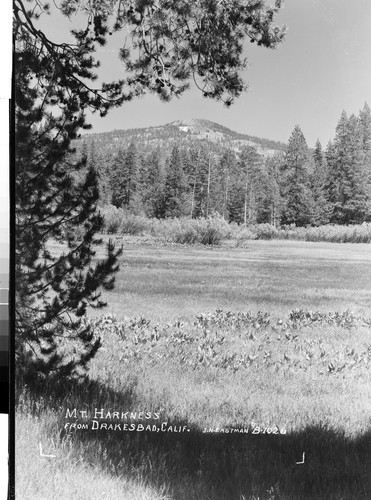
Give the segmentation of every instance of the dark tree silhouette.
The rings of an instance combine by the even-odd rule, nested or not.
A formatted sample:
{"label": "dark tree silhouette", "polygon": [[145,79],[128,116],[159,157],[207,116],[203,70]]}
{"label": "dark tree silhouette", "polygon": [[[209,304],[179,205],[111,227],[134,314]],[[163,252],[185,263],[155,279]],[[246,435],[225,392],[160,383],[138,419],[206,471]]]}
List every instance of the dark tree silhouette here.
{"label": "dark tree silhouette", "polygon": [[368,178],[365,167],[365,156],[363,148],[363,136],[358,118],[353,114],[348,118],[347,114],[343,111],[337,126],[335,139],[333,145],[332,155],[329,155],[330,159],[329,178],[328,183],[329,195],[332,206],[331,222],[346,224],[362,223],[366,219],[368,210],[367,189],[367,184]]}
{"label": "dark tree silhouette", "polygon": [[[39,61],[31,51],[27,54],[27,40],[24,51],[16,54],[15,119],[16,215],[16,352],[18,369],[39,373],[58,372],[59,375],[77,373],[78,369],[84,367],[100,346],[100,340],[80,321],[88,305],[99,307],[103,305],[99,298],[98,288],[112,289],[118,253],[110,242],[107,248],[107,258],[92,266],[94,254],[93,246],[100,242],[94,237],[102,225],[102,218],[96,211],[98,196],[97,175],[93,168],[86,169],[86,155],[78,161],[70,161],[70,142],[75,136],[82,120],[69,115],[73,103],[66,103],[65,108],[59,116],[54,116],[46,111],[48,102],[55,97],[54,89],[41,90],[30,85],[30,71],[39,71]],[[51,250],[50,242],[67,243],[67,248],[61,256]]]}
{"label": "dark tree silhouette", "polygon": [[282,215],[282,222],[285,224],[295,224],[299,226],[304,226],[312,222],[314,204],[309,182],[309,174],[311,158],[305,138],[299,126],[296,125],[290,137],[282,168],[281,189],[281,193],[285,200],[285,205]]}

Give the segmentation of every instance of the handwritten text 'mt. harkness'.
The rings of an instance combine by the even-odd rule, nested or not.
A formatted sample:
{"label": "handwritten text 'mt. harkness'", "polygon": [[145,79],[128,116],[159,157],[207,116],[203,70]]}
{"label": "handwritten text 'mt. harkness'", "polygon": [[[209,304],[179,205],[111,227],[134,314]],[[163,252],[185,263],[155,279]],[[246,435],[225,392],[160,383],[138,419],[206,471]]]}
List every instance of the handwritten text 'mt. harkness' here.
{"label": "handwritten text 'mt. harkness'", "polygon": [[95,420],[119,420],[123,421],[132,420],[159,420],[161,416],[160,412],[148,412],[140,411],[136,412],[128,411],[127,412],[121,411],[113,411],[109,410],[94,408],[93,412],[89,412],[88,410],[78,410],[75,408],[71,410],[67,408],[65,418],[91,418]]}
{"label": "handwritten text 'mt. harkness'", "polygon": [[70,432],[80,430],[96,430],[140,432],[144,431],[155,432],[189,432],[188,425],[171,425],[161,418],[161,412],[129,411],[114,411],[96,408],[92,412],[75,409],[66,409],[65,419],[72,419],[64,424],[64,429]]}

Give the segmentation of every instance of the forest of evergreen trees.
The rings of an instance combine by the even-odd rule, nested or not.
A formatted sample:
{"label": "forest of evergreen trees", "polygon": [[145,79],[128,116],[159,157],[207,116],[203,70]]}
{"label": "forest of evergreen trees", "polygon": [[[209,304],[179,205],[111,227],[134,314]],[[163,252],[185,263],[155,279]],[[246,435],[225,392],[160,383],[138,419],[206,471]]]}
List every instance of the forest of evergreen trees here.
{"label": "forest of evergreen trees", "polygon": [[142,152],[140,145],[132,141],[128,147],[118,148],[114,155],[101,155],[94,149],[94,141],[84,142],[82,150],[88,156],[88,164],[94,166],[100,174],[100,205],[105,206],[110,204],[134,214],[139,214],[151,218],[169,218],[180,217],[203,218],[218,212],[226,221],[246,225],[260,223],[269,223],[277,227],[282,225],[313,226],[328,224],[357,224],[371,220],[371,111],[367,102],[358,115],[342,113],[333,138],[324,150],[319,140],[311,151],[299,126],[294,128],[285,151],[278,151],[272,156],[261,156],[253,147],[245,146],[238,152],[232,149],[218,146],[208,141],[178,142],[169,143],[168,151],[156,145],[149,151]]}

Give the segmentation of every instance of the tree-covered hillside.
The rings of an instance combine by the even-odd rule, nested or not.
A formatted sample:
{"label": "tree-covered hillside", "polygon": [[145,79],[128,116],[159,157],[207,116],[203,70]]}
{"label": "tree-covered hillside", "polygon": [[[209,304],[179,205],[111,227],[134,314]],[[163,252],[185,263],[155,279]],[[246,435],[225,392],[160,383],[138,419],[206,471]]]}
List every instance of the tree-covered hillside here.
{"label": "tree-covered hillside", "polygon": [[305,138],[299,126],[295,126],[287,145],[234,132],[227,128],[206,120],[194,120],[189,123],[179,121],[163,126],[86,135],[76,143],[78,154],[88,155],[88,165],[94,167],[100,174],[100,205],[112,204],[135,214],[142,214],[148,217],[167,218],[186,216],[193,218],[206,217],[217,212],[227,220],[246,225],[267,222],[275,226],[291,224],[301,226],[331,223],[342,224],[363,223],[371,218],[371,111],[366,103],[360,113],[349,117],[343,111],[333,139],[324,150],[318,139],[314,150],[309,149]]}
{"label": "tree-covered hillside", "polygon": [[[118,149],[128,147],[131,142],[135,142],[138,147],[143,151],[149,151],[156,147],[168,149],[169,143],[176,143],[181,142],[185,144],[202,141],[207,141],[212,148],[214,144],[220,147],[229,148],[238,152],[245,146],[252,146],[258,150],[258,152],[264,156],[272,155],[276,151],[282,151],[286,149],[283,143],[236,132],[217,123],[202,119],[195,119],[189,122],[175,121],[164,125],[141,128],[136,128],[124,130],[115,130],[107,132],[87,134],[82,137],[82,142],[92,142],[102,150],[106,150],[115,153]],[[80,144],[76,144],[78,148]]]}

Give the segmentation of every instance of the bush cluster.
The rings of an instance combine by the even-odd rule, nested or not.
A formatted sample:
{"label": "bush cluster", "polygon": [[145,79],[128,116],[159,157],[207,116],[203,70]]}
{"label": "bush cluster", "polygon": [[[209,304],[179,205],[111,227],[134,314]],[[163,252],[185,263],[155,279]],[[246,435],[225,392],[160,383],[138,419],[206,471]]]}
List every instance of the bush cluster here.
{"label": "bush cluster", "polygon": [[103,231],[108,234],[117,234],[121,235],[125,234],[134,235],[140,235],[150,231],[151,220],[143,216],[131,214],[131,213],[121,208],[118,208],[112,205],[107,205],[100,210],[104,218],[104,224]]}
{"label": "bush cluster", "polygon": [[315,227],[308,226],[308,227],[285,226],[277,228],[269,224],[260,224],[241,229],[235,236],[236,242],[236,246],[243,247],[246,241],[253,240],[262,239],[266,240],[271,239],[275,239],[296,240],[314,242],[351,243],[371,243],[371,223],[364,223],[360,225],[351,225],[347,226],[341,225],[326,225]]}
{"label": "bush cluster", "polygon": [[364,223],[359,225],[326,225],[315,227],[299,227],[291,226],[281,228],[278,233],[280,239],[290,239],[317,242],[354,243],[371,243],[371,223]]}
{"label": "bush cluster", "polygon": [[216,214],[205,219],[173,218],[175,219],[152,219],[150,232],[154,236],[163,238],[168,243],[186,244],[219,245],[225,239],[231,236],[231,229],[229,224],[221,217]]}
{"label": "bush cluster", "polygon": [[101,212],[104,217],[104,232],[108,234],[127,235],[149,235],[161,238],[168,243],[186,244],[219,245],[224,239],[234,239],[236,247],[243,247],[250,240],[266,240],[279,239],[318,242],[355,243],[371,243],[371,223],[364,223],[360,225],[326,225],[315,227],[297,227],[293,225],[277,228],[267,223],[251,225],[245,227],[239,226],[235,223],[228,223],[224,218],[217,214],[201,219],[180,218],[154,219],[149,219],[141,215],[135,215],[123,209],[110,205],[102,208]]}
{"label": "bush cluster", "polygon": [[135,215],[114,206],[107,206],[100,209],[104,219],[104,232],[108,234],[129,235],[150,235],[163,238],[167,242],[171,243],[186,244],[219,245],[223,239],[228,238],[232,232],[231,226],[220,216],[216,214],[205,219],[176,218],[172,219],[149,219],[143,216]]}

